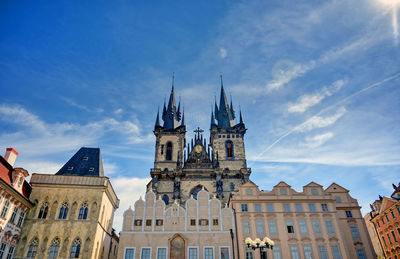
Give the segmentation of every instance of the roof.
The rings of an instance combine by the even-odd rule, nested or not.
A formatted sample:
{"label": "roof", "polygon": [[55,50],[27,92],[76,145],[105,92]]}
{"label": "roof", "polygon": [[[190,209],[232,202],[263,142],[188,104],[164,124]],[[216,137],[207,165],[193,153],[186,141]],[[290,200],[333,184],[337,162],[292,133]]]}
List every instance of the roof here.
{"label": "roof", "polygon": [[83,147],[79,149],[79,150],[55,175],[65,175],[86,176],[104,176],[103,166],[101,157],[100,148],[93,148]]}
{"label": "roof", "polygon": [[[15,189],[13,186],[12,177],[12,173],[14,169],[4,158],[5,157],[0,156],[0,178],[7,184],[12,188]],[[22,195],[26,198],[28,199],[31,193],[32,188],[31,187],[29,183],[25,180],[24,180],[22,188]]]}

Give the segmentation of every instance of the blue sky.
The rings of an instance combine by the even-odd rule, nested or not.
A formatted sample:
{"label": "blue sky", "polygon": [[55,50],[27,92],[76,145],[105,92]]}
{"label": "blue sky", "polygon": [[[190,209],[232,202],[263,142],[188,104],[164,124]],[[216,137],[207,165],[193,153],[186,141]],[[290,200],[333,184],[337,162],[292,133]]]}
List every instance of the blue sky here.
{"label": "blue sky", "polygon": [[4,0],[0,5],[0,148],[15,147],[20,153],[16,165],[27,169],[31,173],[55,173],[82,146],[101,147],[106,171],[122,202],[116,218],[116,229],[120,228],[121,214],[144,190],[153,163],[155,139],[152,132],[158,105],[162,105],[171,88],[171,75],[175,72],[175,92],[184,105],[189,140],[197,126],[209,130],[211,106],[220,87],[219,74],[223,73],[225,89],[232,97],[236,111],[240,104],[248,132],[245,139],[248,164],[252,169],[251,179],[263,189],[269,190],[282,179],[298,191],[312,180],[326,187],[335,182],[350,190],[351,195],[358,199],[364,214],[377,196],[391,194],[391,184],[400,181],[400,52],[397,29],[399,21],[393,18],[398,8],[381,0],[285,1],[161,1],[157,2],[121,1],[19,1]]}

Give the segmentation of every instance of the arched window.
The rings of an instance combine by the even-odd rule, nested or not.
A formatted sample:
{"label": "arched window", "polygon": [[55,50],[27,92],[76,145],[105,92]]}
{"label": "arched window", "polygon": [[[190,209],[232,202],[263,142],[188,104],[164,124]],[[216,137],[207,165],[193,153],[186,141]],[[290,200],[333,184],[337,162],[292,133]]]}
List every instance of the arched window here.
{"label": "arched window", "polygon": [[70,257],[68,258],[79,258],[80,251],[81,245],[81,240],[78,238],[77,238],[73,241],[70,252]]}
{"label": "arched window", "polygon": [[199,185],[195,186],[195,187],[191,189],[190,194],[191,195],[192,195],[194,199],[197,199],[198,192],[202,190],[204,188],[207,192],[208,190],[201,185]]}
{"label": "arched window", "polygon": [[228,140],[228,142],[227,140],[225,144],[226,150],[226,154],[228,158],[233,158],[233,145],[232,141]]}
{"label": "arched window", "polygon": [[68,212],[68,203],[66,202],[64,202],[61,206],[59,213],[59,215],[58,219],[66,219]]}
{"label": "arched window", "polygon": [[82,204],[80,209],[79,212],[78,219],[87,219],[88,209],[88,205],[86,202]]}
{"label": "arched window", "polygon": [[234,183],[230,183],[230,190],[233,191],[234,191],[235,185],[234,187]]}
{"label": "arched window", "polygon": [[48,204],[47,202],[43,202],[39,212],[38,218],[41,219],[46,219],[48,212]]}
{"label": "arched window", "polygon": [[168,142],[166,148],[166,160],[172,160],[173,147],[172,142]]}
{"label": "arched window", "polygon": [[55,238],[52,242],[50,246],[48,257],[49,259],[52,258],[57,258],[60,245],[60,240],[59,238]]}
{"label": "arched window", "polygon": [[31,259],[35,258],[36,254],[37,254],[37,250],[39,242],[40,241],[36,238],[34,238],[31,242],[28,248],[27,259]]}
{"label": "arched window", "polygon": [[162,198],[166,205],[170,204],[169,203],[169,199],[168,195],[164,194]]}

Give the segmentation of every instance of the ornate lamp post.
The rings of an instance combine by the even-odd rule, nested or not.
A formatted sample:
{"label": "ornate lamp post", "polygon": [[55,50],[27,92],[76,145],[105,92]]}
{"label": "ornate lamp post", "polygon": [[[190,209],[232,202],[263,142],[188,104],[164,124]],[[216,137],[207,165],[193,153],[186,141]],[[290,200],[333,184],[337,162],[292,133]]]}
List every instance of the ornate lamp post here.
{"label": "ornate lamp post", "polygon": [[260,249],[260,259],[264,259],[262,257],[262,251],[264,248],[272,250],[274,245],[274,241],[273,241],[267,237],[264,237],[263,240],[257,238],[254,240],[253,240],[249,237],[248,236],[245,240],[245,242],[248,248],[252,248],[253,250]]}

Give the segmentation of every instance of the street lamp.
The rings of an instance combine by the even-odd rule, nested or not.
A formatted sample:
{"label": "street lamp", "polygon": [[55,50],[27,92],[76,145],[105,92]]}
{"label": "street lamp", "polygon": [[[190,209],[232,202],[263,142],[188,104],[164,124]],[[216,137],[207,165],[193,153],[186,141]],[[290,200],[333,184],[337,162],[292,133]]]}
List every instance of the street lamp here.
{"label": "street lamp", "polygon": [[273,241],[267,237],[264,237],[262,241],[258,238],[257,238],[254,240],[253,240],[249,237],[248,236],[245,240],[245,242],[248,248],[252,248],[253,250],[260,249],[260,259],[262,259],[262,249],[267,248],[265,249],[270,249],[272,250],[274,245],[274,241]]}

